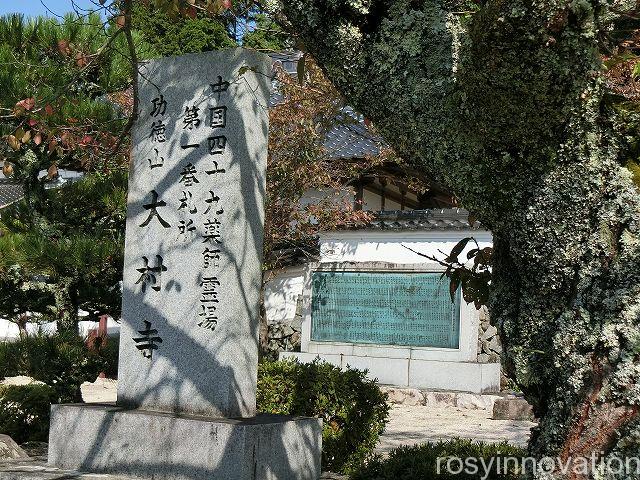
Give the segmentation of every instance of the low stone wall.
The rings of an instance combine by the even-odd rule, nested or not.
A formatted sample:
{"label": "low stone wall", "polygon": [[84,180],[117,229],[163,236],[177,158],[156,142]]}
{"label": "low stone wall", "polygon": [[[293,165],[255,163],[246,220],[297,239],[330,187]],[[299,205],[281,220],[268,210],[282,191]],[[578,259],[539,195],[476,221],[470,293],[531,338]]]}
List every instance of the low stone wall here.
{"label": "low stone wall", "polygon": [[465,409],[475,409],[492,410],[496,400],[503,398],[503,395],[479,394],[456,392],[429,391],[407,388],[401,388],[381,386],[380,389],[388,394],[390,403],[411,406],[453,406]]}
{"label": "low stone wall", "polygon": [[488,312],[486,308],[482,308],[479,313],[480,320],[478,342],[478,355],[477,360],[481,363],[500,363],[502,351],[502,347],[497,328],[490,324]]}
{"label": "low stone wall", "polygon": [[268,341],[266,349],[274,358],[277,358],[279,352],[288,351],[300,351],[301,325],[302,324],[294,319],[291,323],[277,322],[268,324]]}
{"label": "low stone wall", "polygon": [[380,386],[381,390],[388,394],[388,403],[407,406],[457,407],[461,409],[480,410],[487,410],[494,420],[520,420],[535,421],[532,407],[524,398],[511,394],[502,394],[498,395],[465,393],[461,392],[427,391],[417,389]]}
{"label": "low stone wall", "polygon": [[518,420],[535,421],[535,418],[532,406],[523,398],[517,397],[515,398],[506,398],[497,400],[494,405],[492,418],[496,420]]}
{"label": "low stone wall", "polygon": [[291,351],[300,351],[302,323],[302,296],[300,295],[297,301],[295,316],[292,319],[283,321],[268,321],[267,341],[265,354],[269,357],[277,359],[280,352]]}

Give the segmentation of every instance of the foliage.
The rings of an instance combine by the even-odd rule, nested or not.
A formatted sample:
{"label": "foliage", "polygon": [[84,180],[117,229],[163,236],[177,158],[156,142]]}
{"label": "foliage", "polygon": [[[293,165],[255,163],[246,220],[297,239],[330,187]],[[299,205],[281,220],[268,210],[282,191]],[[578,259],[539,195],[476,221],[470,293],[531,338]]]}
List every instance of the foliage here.
{"label": "foliage", "polygon": [[175,17],[150,5],[141,2],[134,5],[133,17],[132,21],[135,28],[160,56],[180,55],[190,53],[195,53],[215,50],[237,46],[235,40],[231,38],[224,23],[220,19],[209,17],[202,13],[197,14],[193,17]]}
{"label": "foliage", "polygon": [[48,441],[49,421],[51,403],[56,402],[56,395],[54,389],[47,385],[33,383],[20,386],[0,386],[0,433],[8,435],[19,444],[28,441]]}
{"label": "foliage", "polygon": [[[363,467],[350,477],[351,480],[427,480],[435,479],[486,480],[514,480],[522,477],[513,467],[512,463],[506,474],[502,469],[498,472],[497,467],[499,461],[501,466],[505,465],[504,459],[509,457],[519,459],[527,457],[527,453],[525,449],[512,446],[505,442],[497,444],[490,444],[468,440],[457,439],[448,441],[444,441],[394,449],[386,459],[378,456]],[[477,474],[464,473],[454,474],[447,471],[446,466],[446,461],[442,462],[440,471],[438,471],[438,458],[447,458],[450,457],[460,458],[463,462],[467,459],[478,459],[479,470]],[[481,463],[479,459],[484,459],[487,465],[493,465],[489,472],[483,472]],[[452,464],[455,472],[459,465],[457,461]]]}
{"label": "foliage", "polygon": [[146,4],[167,13],[173,18],[188,17],[192,18],[199,13],[207,13],[210,15],[219,15],[232,8],[241,9],[251,5],[254,2],[246,2],[241,0],[234,2],[230,0],[205,0],[201,1],[183,0],[141,0]]}
{"label": "foliage", "polygon": [[292,49],[293,45],[293,40],[290,34],[284,31],[279,24],[274,21],[271,17],[263,13],[258,13],[254,18],[255,24],[250,32],[246,33],[243,38],[243,45],[244,47],[275,52],[281,52]]}
{"label": "foliage", "polygon": [[[103,22],[99,15],[80,16],[69,14],[61,20],[38,18],[26,20],[20,14],[0,18],[0,107],[6,114],[0,128],[5,140],[0,146],[0,156],[4,157],[3,173],[21,183],[25,193],[24,201],[4,210],[0,222],[2,253],[0,260],[0,315],[14,321],[23,329],[27,321],[58,321],[61,329],[76,329],[78,307],[86,309],[92,318],[104,313],[117,315],[124,221],[125,178],[123,174],[127,166],[126,140],[123,131],[128,118],[119,106],[109,100],[109,94],[127,88],[131,80],[131,68],[122,29],[116,22]],[[92,177],[60,189],[56,188],[60,169],[95,173]],[[149,55],[150,49],[138,41],[141,58]]]}
{"label": "foliage", "polygon": [[[452,302],[455,302],[455,292],[461,287],[463,298],[467,303],[473,302],[475,307],[479,309],[487,304],[489,299],[491,283],[491,272],[493,248],[489,247],[480,248],[474,237],[465,237],[454,246],[445,259],[441,260],[434,256],[424,254],[409,247],[403,246],[418,255],[447,267],[442,276],[447,276],[450,280],[449,289]],[[470,248],[461,260],[460,257],[465,249],[471,242],[475,243],[475,248]],[[469,216],[469,224],[475,223],[473,217]]]}
{"label": "foliage", "polygon": [[[354,209],[352,196],[344,193],[349,191],[349,183],[387,161],[389,154],[348,161],[330,157],[323,145],[327,133],[337,125],[348,125],[358,121],[345,108],[343,100],[312,59],[306,58],[303,84],[282,69],[277,68],[278,87],[282,95],[282,101],[270,109],[269,153],[267,171],[267,189],[264,254],[266,269],[280,266],[279,250],[297,246],[307,252],[319,231],[345,227],[363,222],[371,218],[369,213]],[[316,199],[308,203],[300,202],[301,197],[308,191],[317,191]]]}
{"label": "foliage", "polygon": [[82,402],[80,385],[86,381],[94,382],[101,371],[105,370],[107,363],[107,359],[100,348],[89,348],[85,339],[72,332],[63,332],[51,334],[39,333],[35,335],[24,336],[15,342],[6,342],[0,343],[0,377],[23,375],[45,383],[52,388],[56,403]]}
{"label": "foliage", "polygon": [[259,366],[257,404],[259,411],[276,414],[314,416],[323,418],[323,441],[322,464],[324,469],[336,472],[351,472],[370,457],[387,420],[389,407],[386,402],[386,394],[382,393],[375,382],[365,379],[365,372],[353,369],[342,370],[328,363],[316,361],[304,365],[295,361],[262,362]]}
{"label": "foliage", "polygon": [[117,379],[119,355],[119,336],[115,337],[107,337],[105,341],[97,346],[103,359],[104,359],[105,365],[103,372],[107,378]]}
{"label": "foliage", "polygon": [[[107,99],[106,94],[127,88],[131,80],[131,67],[127,57],[125,40],[118,25],[111,23],[104,24],[99,15],[94,14],[84,17],[69,14],[61,20],[40,18],[25,20],[23,16],[16,14],[0,18],[0,108],[7,113],[0,129],[0,133],[7,136],[3,149],[5,158],[5,174],[11,174],[24,182],[29,196],[41,190],[45,182],[55,176],[59,167],[79,170],[112,168],[123,161],[123,151],[116,149],[119,135],[126,121]],[[148,47],[138,41],[141,57],[150,55]],[[41,171],[49,173],[43,178],[38,178]]]}
{"label": "foliage", "polygon": [[24,330],[25,321],[36,322],[60,321],[61,328],[75,329],[79,307],[90,313],[89,319],[96,319],[99,315],[107,313],[117,317],[121,305],[119,283],[122,273],[124,229],[126,211],[126,174],[117,171],[109,176],[93,174],[81,180],[56,189],[47,189],[42,192],[37,208],[27,200],[16,203],[3,210],[0,216],[0,251],[0,316],[16,322]]}

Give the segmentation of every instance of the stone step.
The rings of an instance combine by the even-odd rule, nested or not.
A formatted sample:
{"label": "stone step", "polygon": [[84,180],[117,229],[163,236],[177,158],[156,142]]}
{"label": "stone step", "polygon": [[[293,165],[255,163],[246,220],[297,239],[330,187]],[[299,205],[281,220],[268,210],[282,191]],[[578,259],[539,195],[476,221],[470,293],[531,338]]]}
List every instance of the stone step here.
{"label": "stone step", "polygon": [[535,421],[535,418],[532,407],[524,398],[518,397],[509,397],[496,400],[493,407],[493,420],[522,420]]}
{"label": "stone step", "polygon": [[[478,394],[462,392],[446,391],[431,391],[408,388],[404,388],[381,386],[381,389],[389,395],[389,403],[410,406],[415,406],[419,405],[428,406],[452,406],[464,409],[481,410],[487,410],[493,412],[496,402],[506,400],[517,400],[521,410],[525,408],[522,402],[527,405],[529,404],[522,398],[509,393],[493,394]],[[499,418],[502,419],[517,419],[530,420],[531,416],[524,418]],[[512,411],[516,412],[516,407],[511,407],[504,415]]]}

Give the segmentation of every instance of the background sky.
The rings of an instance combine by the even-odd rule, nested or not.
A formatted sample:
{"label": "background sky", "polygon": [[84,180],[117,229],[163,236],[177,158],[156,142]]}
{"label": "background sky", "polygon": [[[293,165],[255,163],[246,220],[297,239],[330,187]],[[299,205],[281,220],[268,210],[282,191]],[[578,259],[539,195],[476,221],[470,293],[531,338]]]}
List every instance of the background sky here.
{"label": "background sky", "polygon": [[[11,13],[22,13],[29,16],[45,15],[49,16],[53,16],[52,12],[58,16],[73,10],[72,2],[78,7],[86,9],[91,8],[95,8],[95,4],[89,0],[42,0],[42,2],[39,0],[0,0],[0,15]],[[46,7],[52,11],[50,13]]]}

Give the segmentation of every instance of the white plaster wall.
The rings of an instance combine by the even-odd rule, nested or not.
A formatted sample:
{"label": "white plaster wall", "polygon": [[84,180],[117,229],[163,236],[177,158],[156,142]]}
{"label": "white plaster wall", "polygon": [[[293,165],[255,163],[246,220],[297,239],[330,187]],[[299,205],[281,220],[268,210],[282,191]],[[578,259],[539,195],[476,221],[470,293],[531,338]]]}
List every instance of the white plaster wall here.
{"label": "white plaster wall", "polygon": [[362,209],[366,211],[381,211],[381,196],[375,193],[365,189],[363,191],[363,200]]}
{"label": "white plaster wall", "polygon": [[[484,231],[450,230],[452,231],[355,231],[330,232],[322,234],[320,238],[320,262],[334,262],[351,261],[355,262],[380,261],[398,263],[424,263],[430,261],[405,247],[427,255],[443,260],[460,240],[468,236],[473,236],[478,242],[480,249],[492,245],[492,237],[490,232]],[[470,242],[460,258],[464,258],[464,254],[470,249],[475,247],[474,242]]]}
{"label": "white plaster wall", "polygon": [[[17,325],[4,319],[0,319],[0,340],[11,340],[19,338],[19,331]],[[33,324],[27,324],[27,331],[32,334],[37,332],[39,330],[43,332],[48,332],[55,331],[56,327],[54,322],[41,325]]]}
{"label": "white plaster wall", "polygon": [[279,322],[293,319],[295,315],[298,296],[302,294],[304,281],[304,271],[303,267],[292,267],[268,273],[269,279],[265,282],[264,291],[264,299],[267,318],[269,322]]}
{"label": "white plaster wall", "polygon": [[[19,332],[18,328],[15,324],[4,319],[0,319],[0,341],[11,341],[19,338]],[[57,328],[56,322],[49,322],[51,323],[39,324],[35,324],[33,323],[27,324],[27,330],[30,334],[34,334],[38,332],[48,333],[55,332]],[[79,331],[82,336],[87,336],[90,330],[98,328],[98,322],[88,321],[79,321]],[[113,318],[108,318],[107,323],[107,335],[118,335],[120,326]]]}
{"label": "white plaster wall", "polygon": [[[401,204],[395,201],[394,201],[387,198],[385,200],[385,210],[401,210]],[[404,209],[406,210],[410,210],[412,209],[406,208]]]}
{"label": "white plaster wall", "polygon": [[[322,234],[320,238],[321,262],[340,262],[345,261],[362,262],[379,261],[397,263],[424,263],[430,261],[401,246],[405,245],[419,252],[442,259],[448,254],[458,241],[467,236],[475,236],[481,248],[492,245],[491,232],[481,231],[391,231],[377,232],[373,231],[333,232]],[[268,320],[273,322],[293,319],[295,313],[297,298],[303,293],[304,270],[301,266],[271,272],[272,278],[266,282],[264,296]],[[464,251],[475,247],[475,243]]]}

